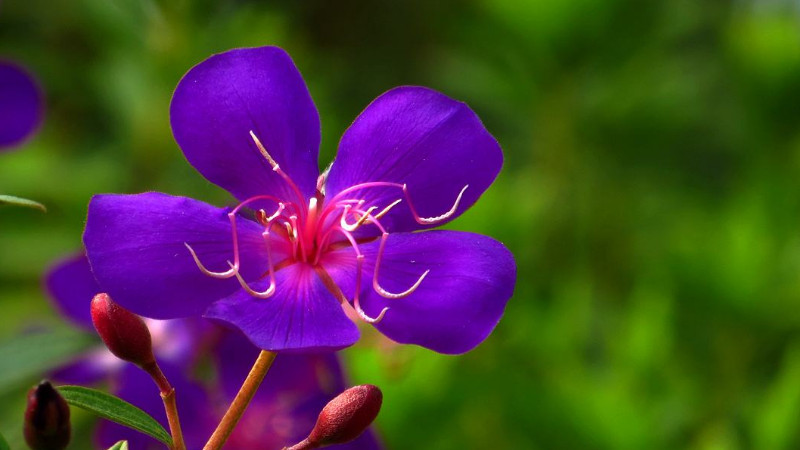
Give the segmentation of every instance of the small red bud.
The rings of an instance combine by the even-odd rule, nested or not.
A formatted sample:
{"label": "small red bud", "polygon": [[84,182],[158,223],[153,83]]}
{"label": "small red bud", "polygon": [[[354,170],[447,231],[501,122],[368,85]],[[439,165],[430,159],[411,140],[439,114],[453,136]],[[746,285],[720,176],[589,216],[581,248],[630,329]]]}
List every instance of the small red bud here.
{"label": "small red bud", "polygon": [[382,393],[379,388],[373,385],[359,385],[346,390],[329,402],[322,410],[313,429],[307,439],[312,448],[348,442],[358,437],[373,421],[379,413],[382,403]]}
{"label": "small red bud", "polygon": [[70,411],[66,402],[56,389],[47,381],[43,381],[28,392],[27,407],[25,412],[24,431],[24,437],[29,447],[34,450],[60,450],[66,448],[70,440],[71,433],[70,418]]}
{"label": "small red bud", "polygon": [[110,351],[120,359],[134,363],[142,367],[151,366],[155,364],[150,332],[143,320],[138,316],[125,309],[113,301],[108,294],[100,293],[95,296],[91,303],[91,314],[93,323],[98,333]]}

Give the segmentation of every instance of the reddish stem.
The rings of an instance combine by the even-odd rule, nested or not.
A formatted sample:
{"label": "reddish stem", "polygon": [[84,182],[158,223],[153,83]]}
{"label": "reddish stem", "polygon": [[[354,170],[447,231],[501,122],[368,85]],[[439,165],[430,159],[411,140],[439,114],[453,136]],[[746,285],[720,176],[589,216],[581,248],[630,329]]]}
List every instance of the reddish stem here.
{"label": "reddish stem", "polygon": [[172,449],[177,450],[186,450],[179,419],[175,395],[175,391],[157,364],[154,362],[142,367],[151,377],[157,385],[164,405],[173,442]]}

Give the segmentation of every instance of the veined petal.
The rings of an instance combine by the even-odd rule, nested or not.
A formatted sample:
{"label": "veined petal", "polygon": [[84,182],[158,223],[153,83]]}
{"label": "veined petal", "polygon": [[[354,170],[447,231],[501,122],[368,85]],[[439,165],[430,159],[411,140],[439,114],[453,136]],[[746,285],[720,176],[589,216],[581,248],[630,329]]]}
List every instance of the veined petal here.
{"label": "veined petal", "polygon": [[[198,267],[185,244],[192,246],[203,266],[212,271],[224,271],[229,269],[228,261],[234,261],[231,227],[226,211],[192,199],[157,193],[145,193],[133,195],[97,195],[90,202],[86,228],[84,234],[84,243],[93,272],[101,289],[126,308],[145,317],[167,319],[200,314],[210,304],[241,288],[235,278],[219,279],[205,275]],[[261,228],[257,223],[238,217],[237,224],[242,276],[248,280],[255,280],[267,272],[268,264],[265,241],[261,235]],[[273,256],[281,249],[275,246]]]}
{"label": "veined petal", "polygon": [[[502,167],[503,156],[498,143],[487,131],[475,113],[466,105],[430,89],[421,87],[399,87],[385,93],[373,101],[361,114],[343,135],[336,159],[330,169],[326,185],[326,197],[330,199],[343,190],[362,183],[383,182],[406,184],[410,198],[419,216],[427,218],[441,216],[452,208],[461,191],[467,186],[456,210],[439,224],[455,218],[475,202],[494,180]],[[379,210],[402,198],[401,203],[392,209],[381,221],[391,232],[416,230],[430,226],[417,223],[402,192],[398,187],[382,188],[373,187],[342,195],[346,198],[367,199],[363,207],[377,206]]]}
{"label": "veined petal", "polygon": [[[239,450],[257,450],[267,448],[283,448],[294,444],[305,438],[314,426],[318,415],[326,403],[346,388],[346,383],[342,368],[335,352],[312,354],[282,354],[277,357],[260,388],[228,441],[228,445]],[[239,332],[225,333],[213,352],[219,368],[219,380],[229,401],[236,395],[258,354],[258,350]],[[351,443],[330,447],[334,449],[373,450],[381,448],[373,432],[369,430]]]}
{"label": "veined petal", "polygon": [[19,65],[6,61],[0,61],[0,148],[13,147],[20,144],[36,130],[41,121],[44,109],[43,104],[42,93],[31,75]]}
{"label": "veined petal", "polygon": [[69,257],[58,262],[48,270],[45,279],[45,286],[54,304],[60,312],[75,324],[94,333],[89,306],[92,299],[100,290],[90,268],[88,260],[84,254],[80,253]]}
{"label": "veined petal", "polygon": [[286,52],[276,47],[236,49],[212,56],[191,69],[180,81],[174,93],[170,108],[171,124],[174,136],[189,162],[210,181],[224,188],[241,200],[268,193],[297,203],[296,194],[262,155],[251,136],[252,131],[284,172],[288,174],[306,198],[314,194],[318,172],[318,155],[320,139],[320,127],[319,116],[301,75]]}
{"label": "veined petal", "polygon": [[[403,233],[389,235],[380,263],[378,281],[382,289],[399,294],[415,284],[425,271],[430,271],[412,293],[402,298],[386,298],[377,293],[372,284],[380,241],[374,241],[359,247],[365,256],[362,278],[361,305],[368,316],[375,317],[386,307],[390,308],[376,328],[390,338],[400,343],[416,344],[445,354],[458,354],[471,350],[488,336],[501,318],[506,304],[513,292],[516,276],[516,266],[512,255],[500,242],[485,236],[464,232],[435,230],[419,233]],[[350,299],[354,290],[352,251],[340,250],[328,256],[328,260],[322,263]]]}
{"label": "veined petal", "polygon": [[[298,262],[275,272],[276,290],[270,298],[256,298],[242,290],[211,305],[204,317],[225,321],[238,328],[259,348],[272,351],[300,351],[337,350],[353,344],[360,337],[357,328],[347,317],[340,304],[321,282],[311,266]],[[262,280],[252,286],[253,290],[264,291],[269,287],[269,280]]]}

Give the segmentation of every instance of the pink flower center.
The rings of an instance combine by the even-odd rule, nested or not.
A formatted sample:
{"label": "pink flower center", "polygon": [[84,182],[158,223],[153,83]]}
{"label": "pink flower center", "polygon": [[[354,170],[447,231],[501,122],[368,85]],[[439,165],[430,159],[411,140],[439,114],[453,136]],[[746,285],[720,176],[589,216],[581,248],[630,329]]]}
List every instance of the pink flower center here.
{"label": "pink flower center", "polygon": [[[353,234],[363,226],[374,226],[381,232],[381,238],[372,276],[372,286],[377,293],[385,298],[396,299],[408,296],[418,288],[430,271],[426,270],[407,290],[397,293],[389,292],[379,285],[378,276],[389,233],[380,220],[394,207],[405,200],[414,219],[421,225],[434,225],[450,218],[455,212],[468,185],[463,187],[451,208],[443,214],[433,217],[421,217],[414,206],[405,184],[379,181],[356,184],[327,199],[324,194],[325,174],[321,175],[317,183],[317,193],[307,201],[296,184],[279,166],[252,131],[250,135],[261,153],[277,174],[281,176],[293,192],[295,199],[280,199],[271,195],[254,196],[240,203],[228,213],[232,228],[233,262],[228,261],[229,270],[222,272],[213,272],[205,268],[190,245],[185,243],[200,270],[206,275],[217,278],[236,277],[244,290],[254,297],[269,299],[276,291],[275,271],[290,264],[303,263],[312,266],[328,289],[344,304],[349,303],[346,297],[325,270],[320,262],[325,253],[347,247],[352,249],[356,257],[356,281],[353,305],[360,318],[370,323],[376,323],[382,319],[389,308],[385,307],[375,319],[368,316],[361,307],[359,297],[364,256],[358,245],[365,243]],[[262,235],[266,243],[270,282],[269,287],[263,291],[253,290],[240,274],[240,260],[236,216],[243,207],[266,203],[274,204],[274,210],[256,209],[256,221],[263,226]],[[368,189],[398,189],[398,198],[382,208],[377,205],[366,206],[367,200],[356,197]],[[289,250],[289,257],[277,263],[273,260],[273,247],[277,239],[281,240]]]}

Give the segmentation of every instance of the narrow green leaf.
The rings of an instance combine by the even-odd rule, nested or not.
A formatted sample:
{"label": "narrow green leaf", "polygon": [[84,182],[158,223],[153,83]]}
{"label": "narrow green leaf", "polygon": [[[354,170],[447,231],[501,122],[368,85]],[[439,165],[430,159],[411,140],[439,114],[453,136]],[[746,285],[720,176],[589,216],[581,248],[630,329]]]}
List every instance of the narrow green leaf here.
{"label": "narrow green leaf", "polygon": [[147,413],[117,397],[100,391],[80,386],[61,386],[57,388],[69,405],[84,409],[97,415],[146,434],[166,444],[171,447],[171,437],[163,427]]}
{"label": "narrow green leaf", "polygon": [[10,450],[10,449],[9,445],[1,433],[0,436],[0,450]]}
{"label": "narrow green leaf", "polygon": [[15,206],[19,206],[33,208],[41,210],[42,212],[46,212],[46,207],[42,204],[35,201],[15,196],[5,195],[0,194],[0,205],[6,204]]}
{"label": "narrow green leaf", "polygon": [[107,450],[129,450],[128,442],[126,441],[120,441],[116,443],[111,447]]}
{"label": "narrow green leaf", "polygon": [[49,331],[24,334],[0,344],[0,393],[16,387],[21,382],[34,377],[40,377],[49,370],[67,362],[88,348],[97,341],[90,335],[70,328],[60,327]]}

